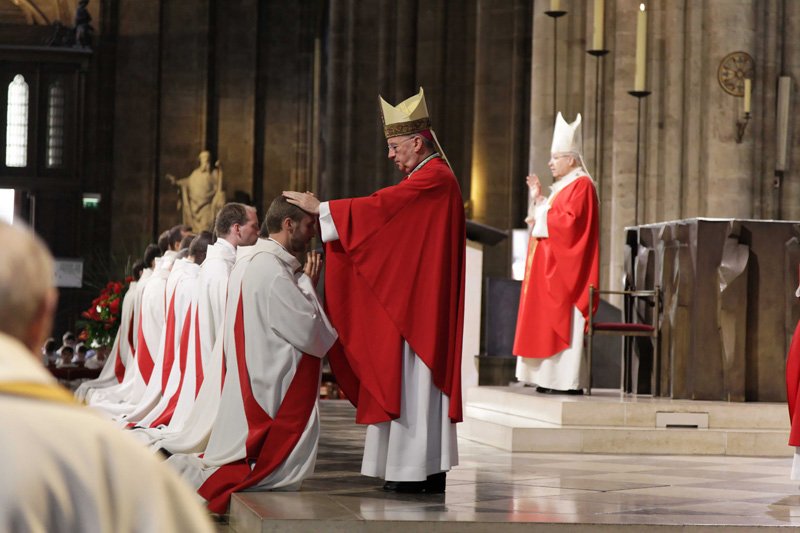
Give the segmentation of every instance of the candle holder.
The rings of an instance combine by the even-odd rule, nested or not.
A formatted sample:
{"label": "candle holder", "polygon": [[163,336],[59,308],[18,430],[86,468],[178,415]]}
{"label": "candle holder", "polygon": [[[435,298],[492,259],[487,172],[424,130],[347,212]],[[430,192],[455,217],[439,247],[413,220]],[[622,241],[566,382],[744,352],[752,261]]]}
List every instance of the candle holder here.
{"label": "candle holder", "polygon": [[595,71],[595,118],[594,141],[594,168],[597,185],[598,196],[601,194],[602,165],[600,161],[599,149],[600,145],[599,139],[601,118],[600,117],[601,86],[600,82],[601,78],[601,62],[603,57],[609,53],[609,50],[587,50],[587,53],[596,58]]}
{"label": "candle holder", "polygon": [[558,111],[557,102],[557,26],[557,19],[566,15],[568,11],[559,10],[553,11],[552,9],[544,12],[545,14],[553,19],[553,122]]}
{"label": "candle holder", "polygon": [[639,205],[640,173],[640,157],[641,151],[640,147],[641,135],[641,123],[642,105],[643,99],[647,97],[652,92],[644,90],[634,90],[627,93],[637,98],[637,114],[636,161],[635,186],[635,208],[634,225],[639,226]]}
{"label": "candle holder", "polygon": [[736,143],[741,144],[743,140],[743,137],[751,116],[750,112],[745,112],[742,118],[737,119],[736,125],[737,129],[736,138]]}

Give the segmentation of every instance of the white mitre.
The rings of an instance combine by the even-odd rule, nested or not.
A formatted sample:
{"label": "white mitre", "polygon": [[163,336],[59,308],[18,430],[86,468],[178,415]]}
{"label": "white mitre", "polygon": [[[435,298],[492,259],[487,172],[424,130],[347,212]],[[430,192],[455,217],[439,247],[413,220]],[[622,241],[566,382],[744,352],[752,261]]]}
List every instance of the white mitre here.
{"label": "white mitre", "polygon": [[581,124],[581,116],[579,112],[574,122],[570,124],[565,121],[560,111],[556,118],[551,148],[551,153],[575,153],[582,157],[582,138],[580,126]]}

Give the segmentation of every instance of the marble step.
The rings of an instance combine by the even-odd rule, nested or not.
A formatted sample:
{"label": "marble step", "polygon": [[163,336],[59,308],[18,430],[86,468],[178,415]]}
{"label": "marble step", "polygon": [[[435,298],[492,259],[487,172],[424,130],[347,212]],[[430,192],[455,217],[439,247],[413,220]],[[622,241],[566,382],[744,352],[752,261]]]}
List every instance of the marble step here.
{"label": "marble step", "polygon": [[752,402],[747,403],[659,399],[644,397],[622,397],[617,390],[596,389],[591,396],[544,395],[535,392],[534,388],[512,386],[508,387],[474,387],[467,390],[465,396],[465,405],[538,420],[564,426],[611,426],[656,428],[659,414],[670,413],[706,414],[708,429],[759,429],[788,430],[789,424],[787,406],[782,403]]}
{"label": "marble step", "polygon": [[714,429],[658,428],[654,427],[607,425],[600,419],[595,419],[595,425],[576,425],[566,426],[483,408],[469,404],[465,408],[464,422],[459,426],[459,437],[513,452],[560,452],[583,453],[695,455],[722,455],[784,457],[791,456],[794,450],[788,446],[788,429],[763,429],[759,428],[737,429],[724,428]]}

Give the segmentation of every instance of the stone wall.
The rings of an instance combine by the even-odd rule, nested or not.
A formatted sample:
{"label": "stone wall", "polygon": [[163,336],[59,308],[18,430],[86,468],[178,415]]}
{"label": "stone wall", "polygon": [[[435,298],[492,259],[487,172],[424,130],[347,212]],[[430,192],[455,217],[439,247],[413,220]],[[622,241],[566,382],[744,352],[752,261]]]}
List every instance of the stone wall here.
{"label": "stone wall", "polygon": [[[800,143],[791,143],[791,163],[779,189],[774,188],[776,88],[778,74],[792,75],[795,96],[792,109],[797,110],[797,81],[800,77],[800,41],[789,38],[800,23],[800,2],[729,0],[647,2],[648,16],[647,89],[652,93],[641,101],[639,195],[636,199],[637,99],[627,93],[633,88],[637,9],[641,0],[605,0],[606,47],[611,52],[599,61],[584,52],[592,38],[593,2],[574,0],[561,2],[568,14],[559,20],[557,89],[560,108],[570,121],[578,110],[584,115],[584,149],[589,170],[600,185],[602,227],[601,256],[601,284],[619,289],[624,257],[624,227],[696,216],[719,217],[794,219],[800,218]],[[543,14],[549,2],[535,1],[531,95],[531,168],[545,176],[552,127],[553,49],[552,20]],[[746,51],[755,61],[751,119],[741,143],[736,142],[736,120],[742,115],[742,99],[726,94],[719,84],[717,73],[721,60],[733,51]],[[599,91],[599,118],[594,108]],[[598,69],[601,82],[596,84]]]}
{"label": "stone wall", "polygon": [[[283,4],[253,0],[119,0],[111,29],[115,52],[112,246],[117,250],[141,243],[178,220],[175,189],[166,182],[163,174],[188,175],[200,150],[208,147],[223,164],[227,197],[253,201],[260,209],[284,188],[314,189],[324,199],[366,194],[396,181],[399,177],[387,158],[377,102],[378,93],[394,104],[424,87],[434,126],[458,177],[473,219],[505,229],[521,227],[525,209],[524,176],[531,170],[548,183],[547,161],[555,112],[560,109],[569,120],[582,112],[585,160],[600,189],[602,230],[601,257],[603,285],[617,287],[622,273],[624,226],[695,216],[800,219],[800,143],[792,142],[789,168],[778,189],[774,188],[776,79],[780,73],[800,77],[800,42],[791,38],[800,25],[800,2],[773,0],[649,1],[647,98],[641,101],[639,195],[636,199],[637,100],[628,94],[633,84],[637,0],[605,0],[606,57],[599,59],[585,53],[592,36],[593,1],[562,0],[567,15],[555,21],[544,14],[548,0],[395,1],[305,0]],[[739,49],[755,58],[752,116],[742,143],[736,143],[736,122],[743,100],[724,93],[716,78],[721,58]],[[487,250],[485,265],[488,275],[503,277],[511,274],[508,243]],[[794,81],[793,111],[800,100]]]}

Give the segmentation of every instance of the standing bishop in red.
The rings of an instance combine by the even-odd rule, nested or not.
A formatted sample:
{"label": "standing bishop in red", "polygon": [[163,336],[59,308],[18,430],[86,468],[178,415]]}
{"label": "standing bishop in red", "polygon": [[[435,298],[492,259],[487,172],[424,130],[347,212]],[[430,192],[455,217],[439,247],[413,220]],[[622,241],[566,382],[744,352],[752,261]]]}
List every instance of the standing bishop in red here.
{"label": "standing bishop in red", "polygon": [[368,424],[361,474],[386,479],[385,490],[403,492],[444,493],[446,472],[458,463],[455,423],[462,419],[460,377],[464,292],[465,219],[460,188],[433,134],[422,88],[418,94],[393,107],[380,99],[389,157],[406,176],[399,184],[382,189],[370,196],[319,203],[313,195],[284,191],[284,195],[307,212],[319,213],[322,238],[326,243],[325,297],[329,315],[340,336],[329,354],[332,368],[343,390],[357,407],[357,423]]}
{"label": "standing bishop in red", "polygon": [[556,120],[549,164],[554,180],[549,197],[541,196],[541,186],[536,175],[528,176],[531,202],[527,221],[531,229],[525,276],[522,285],[513,353],[518,356],[516,376],[520,382],[537,385],[538,392],[578,394],[588,385],[583,353],[584,328],[589,315],[588,292],[590,285],[598,286],[599,240],[598,199],[594,184],[583,163],[579,113],[574,123],[568,124],[559,112]]}

